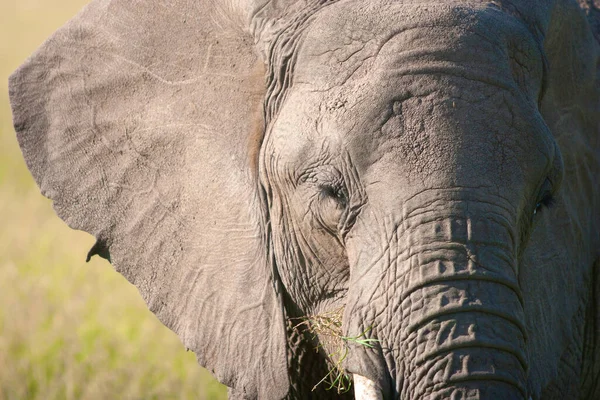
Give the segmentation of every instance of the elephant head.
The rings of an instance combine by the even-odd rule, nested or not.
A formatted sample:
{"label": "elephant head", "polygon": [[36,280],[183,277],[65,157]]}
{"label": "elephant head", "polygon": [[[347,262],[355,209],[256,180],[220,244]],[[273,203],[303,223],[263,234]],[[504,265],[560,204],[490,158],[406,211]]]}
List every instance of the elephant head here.
{"label": "elephant head", "polygon": [[[598,13],[593,4],[570,1],[398,1],[318,0],[288,1],[96,0],[53,36],[10,79],[15,129],[26,161],[43,194],[53,200],[57,214],[73,228],[86,231],[98,238],[89,255],[101,255],[138,288],[150,308],[221,382],[231,387],[231,397],[271,399],[338,396],[317,385],[332,363],[340,362],[355,379],[357,397],[417,399],[540,399],[599,395],[598,283],[600,186],[598,47],[588,20]],[[307,317],[342,312],[339,335],[348,353],[335,361],[334,346],[323,332],[307,330]]]}

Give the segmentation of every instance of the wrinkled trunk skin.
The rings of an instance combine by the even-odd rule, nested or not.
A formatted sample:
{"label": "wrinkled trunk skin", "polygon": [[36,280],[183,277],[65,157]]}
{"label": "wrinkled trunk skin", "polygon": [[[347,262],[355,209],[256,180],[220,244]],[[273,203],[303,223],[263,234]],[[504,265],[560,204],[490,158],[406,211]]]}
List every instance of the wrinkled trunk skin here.
{"label": "wrinkled trunk skin", "polygon": [[[498,207],[493,212],[477,213],[477,205],[451,202],[443,206],[451,211],[421,211],[399,223],[388,238],[390,244],[376,255],[361,250],[355,260],[355,286],[363,289],[350,294],[345,317],[347,321],[346,334],[352,336],[362,332],[379,340],[380,349],[374,351],[358,344],[353,345],[347,366],[350,371],[373,380],[386,398],[417,399],[527,399],[526,379],[527,363],[525,347],[526,343],[522,301],[517,279],[514,234],[509,227],[505,209]],[[364,243],[365,248],[374,244]]]}

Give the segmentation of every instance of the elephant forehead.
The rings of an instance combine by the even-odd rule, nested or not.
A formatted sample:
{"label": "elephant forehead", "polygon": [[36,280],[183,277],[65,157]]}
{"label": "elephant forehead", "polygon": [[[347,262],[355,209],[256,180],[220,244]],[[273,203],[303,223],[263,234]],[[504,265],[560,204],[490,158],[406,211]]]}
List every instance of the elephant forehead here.
{"label": "elephant forehead", "polygon": [[[497,128],[527,131],[532,127],[515,127],[514,110],[529,100],[518,96],[528,91],[515,78],[514,63],[509,62],[515,51],[525,55],[518,61],[537,78],[533,85],[539,88],[541,80],[541,54],[532,35],[521,21],[497,8],[485,6],[478,2],[465,5],[454,2],[449,4],[369,2],[365,4],[349,1],[326,7],[313,21],[304,36],[294,67],[293,86],[286,109],[308,116],[302,124],[296,122],[292,125],[308,127],[306,131],[320,136],[340,134],[368,154],[377,154],[373,149],[381,139],[388,146],[391,136],[410,145],[403,156],[411,157],[414,143],[431,138],[425,132],[444,134],[449,132],[462,134],[464,130],[434,128],[426,116],[439,122],[469,119],[484,127],[492,117]],[[497,133],[495,144],[512,139],[505,134]],[[428,144],[432,152],[440,142],[433,140]],[[486,110],[484,120],[476,109]],[[318,124],[311,122],[311,115],[319,118]],[[460,138],[448,136],[449,140],[460,142]],[[435,159],[444,160],[441,154]],[[492,104],[503,106],[490,108]],[[321,128],[316,133],[314,126]]]}
{"label": "elephant forehead", "polygon": [[307,85],[314,90],[328,90],[362,79],[378,79],[378,72],[394,70],[398,73],[409,73],[435,65],[439,68],[459,63],[465,68],[494,70],[507,67],[508,52],[517,47],[525,54],[536,53],[538,45],[527,27],[519,20],[495,7],[483,4],[479,1],[435,3],[425,1],[416,3],[379,1],[367,2],[348,1],[334,4],[320,11],[305,32],[294,66],[294,84]]}

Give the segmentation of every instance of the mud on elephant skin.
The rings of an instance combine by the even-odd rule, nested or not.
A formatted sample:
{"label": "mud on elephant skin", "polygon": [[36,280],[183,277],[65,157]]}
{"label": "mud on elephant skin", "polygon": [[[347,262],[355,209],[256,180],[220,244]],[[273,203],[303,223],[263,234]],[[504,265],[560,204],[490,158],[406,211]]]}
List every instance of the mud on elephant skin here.
{"label": "mud on elephant skin", "polygon": [[[599,58],[597,6],[590,1],[398,1],[318,0],[288,1],[96,0],[53,36],[9,80],[15,127],[24,157],[43,194],[53,200],[57,214],[73,228],[88,231],[98,239],[89,255],[100,254],[137,287],[150,308],[230,390],[231,397],[261,399],[351,397],[316,384],[338,364],[354,379],[358,398],[445,399],[600,399],[599,262],[600,203]],[[334,339],[311,324],[309,319],[338,312]]]}

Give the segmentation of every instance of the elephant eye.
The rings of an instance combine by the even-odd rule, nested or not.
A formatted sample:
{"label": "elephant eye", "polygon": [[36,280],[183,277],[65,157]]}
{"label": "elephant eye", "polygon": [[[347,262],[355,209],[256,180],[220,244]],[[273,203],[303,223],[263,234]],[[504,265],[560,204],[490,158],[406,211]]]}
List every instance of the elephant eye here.
{"label": "elephant eye", "polygon": [[543,208],[549,208],[553,205],[555,201],[552,192],[552,184],[549,179],[546,179],[544,183],[540,192],[539,200],[536,203],[533,213],[535,215]]}
{"label": "elephant eye", "polygon": [[338,235],[339,231],[347,213],[349,201],[348,193],[342,183],[338,184],[319,185],[318,189],[319,191],[317,197],[311,206],[315,217],[319,224],[332,234]]}
{"label": "elephant eye", "polygon": [[545,208],[549,208],[553,205],[555,201],[553,195],[550,193],[548,193],[539,201],[536,204],[533,214],[536,215],[538,211],[545,207]]}
{"label": "elephant eye", "polygon": [[345,207],[348,202],[348,198],[347,191],[340,185],[320,185],[321,197],[332,199],[337,202],[340,206]]}

